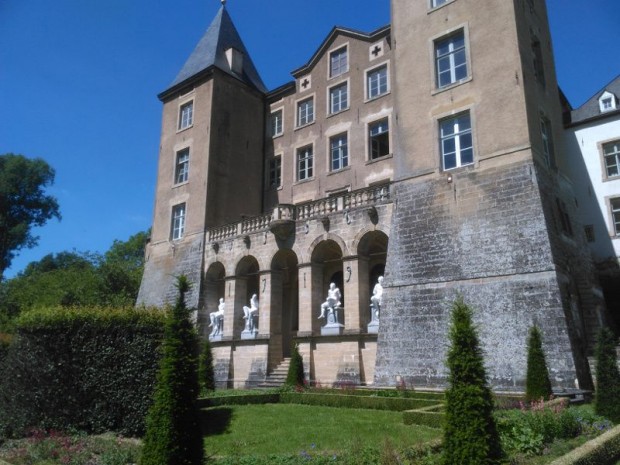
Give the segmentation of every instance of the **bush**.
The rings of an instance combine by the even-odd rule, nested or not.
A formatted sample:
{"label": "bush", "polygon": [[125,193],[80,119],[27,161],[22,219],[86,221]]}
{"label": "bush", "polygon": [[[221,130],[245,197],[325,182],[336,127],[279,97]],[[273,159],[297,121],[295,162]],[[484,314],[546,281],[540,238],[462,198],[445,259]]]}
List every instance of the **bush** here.
{"label": "bush", "polygon": [[4,360],[0,360],[0,372],[4,373],[0,380],[0,436],[18,436],[33,428],[65,430],[76,429],[94,433],[113,431],[126,435],[138,435],[144,432],[144,419],[149,408],[155,383],[160,346],[163,333],[164,313],[160,311],[127,309],[91,308],[72,309],[56,308],[41,308],[21,315],[16,321],[16,334]]}
{"label": "bush", "polygon": [[542,399],[547,400],[553,395],[544,353],[542,347],[542,338],[539,329],[534,325],[530,330],[528,342],[527,374],[526,377],[526,402],[536,401]]}
{"label": "bush", "polygon": [[207,392],[211,392],[215,390],[215,378],[213,362],[213,357],[210,342],[207,336],[203,343],[203,347],[199,361],[199,381],[201,388],[204,388]]}
{"label": "bush", "polygon": [[199,392],[198,375],[198,339],[185,305],[185,293],[190,289],[186,276],[180,276],[177,280],[179,296],[166,325],[162,356],[153,403],[146,421],[147,427],[142,454],[140,460],[140,465],[202,465],[204,457],[201,428],[197,402]]}
{"label": "bush", "polygon": [[597,383],[596,387],[594,403],[596,412],[600,415],[605,416],[615,423],[620,423],[620,376],[617,363],[616,346],[616,341],[612,332],[607,328],[603,328],[599,334],[596,349],[596,379]]}
{"label": "bush", "polygon": [[443,460],[446,465],[487,465],[499,463],[502,453],[499,437],[492,414],[493,410],[493,397],[487,385],[483,359],[476,332],[472,323],[472,313],[468,306],[460,298],[453,303],[450,333],[451,346],[448,352],[447,363],[449,371],[449,387],[446,392],[446,415],[444,427],[444,451]]}
{"label": "bush", "polygon": [[303,360],[301,355],[299,352],[298,345],[294,342],[292,349],[291,359],[287,376],[285,384],[291,387],[303,387],[305,383],[304,374]]}
{"label": "bush", "polygon": [[436,404],[437,402],[427,399],[376,397],[339,394],[341,395],[304,392],[282,392],[279,400],[283,403],[291,403],[309,405],[316,405],[343,408],[357,408],[381,410],[396,411],[401,411],[426,407]]}
{"label": "bush", "polygon": [[617,461],[620,456],[620,425],[592,440],[562,457],[550,463],[550,465],[611,465]]}

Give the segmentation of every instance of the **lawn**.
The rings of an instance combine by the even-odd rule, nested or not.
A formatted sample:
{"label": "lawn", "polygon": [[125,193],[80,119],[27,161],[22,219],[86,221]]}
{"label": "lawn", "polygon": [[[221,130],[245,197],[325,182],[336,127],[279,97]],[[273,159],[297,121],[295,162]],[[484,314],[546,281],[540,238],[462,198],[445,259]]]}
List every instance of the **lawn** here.
{"label": "lawn", "polygon": [[411,446],[441,437],[441,431],[425,427],[407,426],[403,424],[402,413],[385,411],[323,407],[286,404],[268,404],[264,405],[229,406],[207,409],[206,422],[210,429],[205,441],[206,452],[210,455],[263,455],[289,453],[300,453],[304,451],[325,452],[340,452],[360,445],[380,448],[386,439],[401,446]]}

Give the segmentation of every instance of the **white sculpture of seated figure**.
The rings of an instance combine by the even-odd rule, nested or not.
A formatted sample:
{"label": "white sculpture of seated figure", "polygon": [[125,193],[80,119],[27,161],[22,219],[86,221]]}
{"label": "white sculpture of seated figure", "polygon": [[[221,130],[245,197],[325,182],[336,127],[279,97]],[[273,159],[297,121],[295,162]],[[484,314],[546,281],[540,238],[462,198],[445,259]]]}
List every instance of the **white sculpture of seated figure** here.
{"label": "white sculpture of seated figure", "polygon": [[382,281],[383,283],[383,276],[380,276],[376,284],[373,289],[373,294],[370,299],[371,301],[371,320],[376,322],[379,318],[381,310],[383,290]]}
{"label": "white sculpture of seated figure", "polygon": [[245,306],[243,307],[245,323],[245,331],[252,332],[256,331],[256,319],[259,307],[259,304],[257,295],[253,294],[250,300],[250,306]]}
{"label": "white sculpture of seated figure", "polygon": [[326,317],[326,310],[327,312],[327,317],[328,323],[338,323],[337,309],[341,307],[341,294],[340,289],[336,287],[335,283],[330,283],[327,297],[324,303],[321,304],[321,313],[319,319]]}
{"label": "white sculpture of seated figure", "polygon": [[209,336],[214,336],[221,335],[223,331],[223,324],[225,305],[224,298],[219,299],[218,311],[209,313],[210,319],[210,323],[209,327],[213,328]]}

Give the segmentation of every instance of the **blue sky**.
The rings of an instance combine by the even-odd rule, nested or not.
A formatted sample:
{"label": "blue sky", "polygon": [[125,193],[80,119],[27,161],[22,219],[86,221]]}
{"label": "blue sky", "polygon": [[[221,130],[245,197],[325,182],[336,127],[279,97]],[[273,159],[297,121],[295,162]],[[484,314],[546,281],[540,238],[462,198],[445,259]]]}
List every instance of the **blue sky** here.
{"label": "blue sky", "polygon": [[[22,251],[6,274],[8,278],[48,253],[68,250],[104,252],[115,239],[125,240],[134,233],[147,229],[151,222],[161,119],[161,104],[155,96],[170,84],[219,9],[219,0],[54,0],[0,0],[0,153],[12,152],[45,159],[56,171],[56,183],[48,191],[59,199],[63,221],[53,221],[35,231],[40,237],[39,247]],[[305,63],[335,24],[370,31],[389,23],[389,0],[228,0],[227,7],[267,87],[272,89],[290,80],[290,71]],[[578,106],[620,73],[618,60],[620,4],[617,0],[586,2],[582,0],[547,0],[559,83],[573,106]]]}

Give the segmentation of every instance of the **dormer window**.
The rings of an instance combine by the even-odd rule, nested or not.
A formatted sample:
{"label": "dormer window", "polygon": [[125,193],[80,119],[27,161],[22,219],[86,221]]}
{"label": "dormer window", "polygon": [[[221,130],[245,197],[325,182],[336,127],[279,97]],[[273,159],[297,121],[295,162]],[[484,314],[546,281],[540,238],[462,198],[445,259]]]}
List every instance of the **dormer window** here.
{"label": "dormer window", "polygon": [[599,99],[599,104],[600,112],[602,113],[614,110],[617,108],[615,95],[611,93],[606,91],[601,96]]}
{"label": "dormer window", "polygon": [[241,76],[243,69],[243,53],[237,49],[230,47],[232,48],[227,49],[225,53],[227,61],[231,71]]}
{"label": "dormer window", "polygon": [[330,58],[329,77],[334,77],[342,74],[348,71],[348,59],[347,48],[346,46],[330,53]]}

